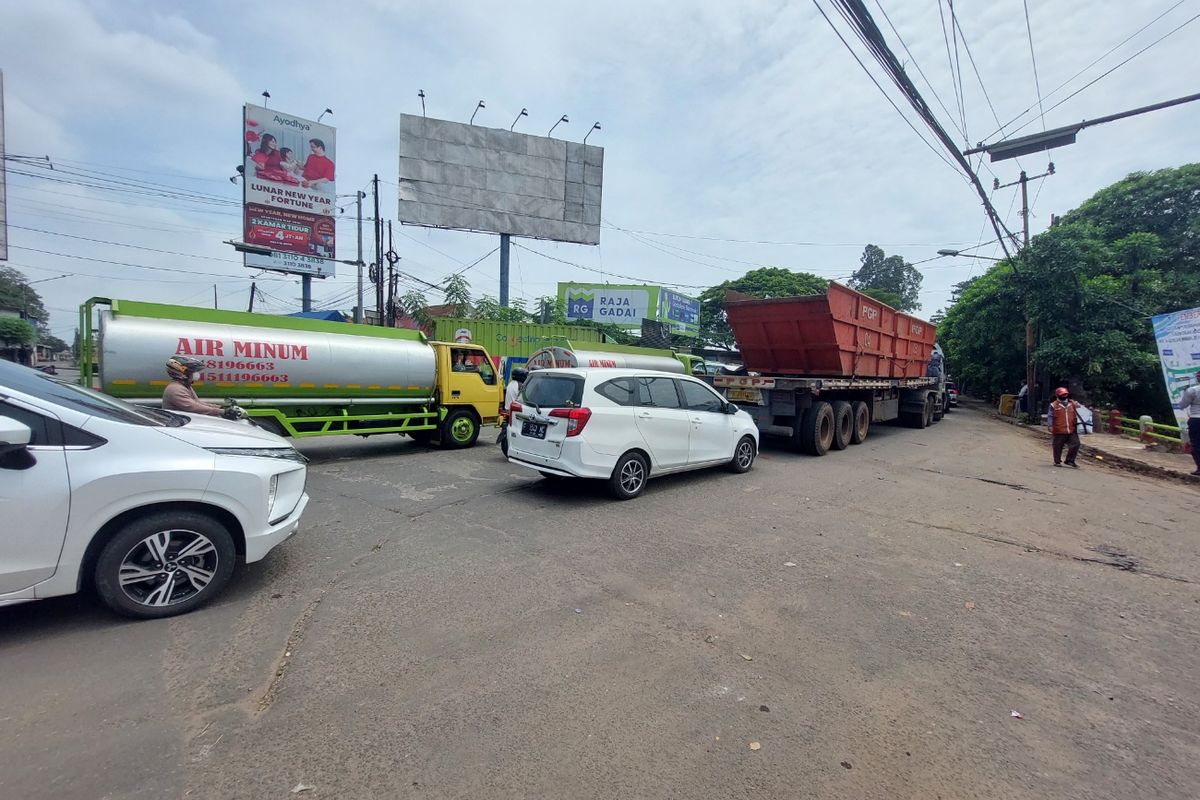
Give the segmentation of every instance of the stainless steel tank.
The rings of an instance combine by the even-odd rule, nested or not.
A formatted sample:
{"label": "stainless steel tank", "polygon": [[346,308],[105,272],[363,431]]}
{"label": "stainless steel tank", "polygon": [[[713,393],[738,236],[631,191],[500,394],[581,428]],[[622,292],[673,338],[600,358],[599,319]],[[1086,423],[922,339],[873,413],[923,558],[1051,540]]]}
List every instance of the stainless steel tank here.
{"label": "stainless steel tank", "polygon": [[548,347],[540,350],[531,355],[528,363],[531,369],[543,368],[551,366],[571,367],[628,368],[651,370],[683,374],[686,370],[681,362],[666,351],[658,351],[647,348],[642,352],[636,352],[640,349],[631,347],[617,351],[585,350],[561,347]]}
{"label": "stainless steel tank", "polygon": [[347,326],[345,334],[310,329],[308,320],[295,320],[295,327],[276,327],[289,318],[267,317],[272,327],[228,323],[218,320],[266,316],[224,312],[207,312],[214,321],[164,318],[162,311],[170,306],[155,306],[157,317],[123,314],[119,309],[102,313],[100,320],[100,378],[104,392],[120,397],[157,401],[168,381],[164,363],[174,355],[189,355],[206,362],[194,387],[199,395],[212,398],[234,398],[246,405],[296,404],[306,401],[331,401],[422,403],[434,396],[435,358],[433,349],[414,331],[353,326],[348,323],[322,323]]}

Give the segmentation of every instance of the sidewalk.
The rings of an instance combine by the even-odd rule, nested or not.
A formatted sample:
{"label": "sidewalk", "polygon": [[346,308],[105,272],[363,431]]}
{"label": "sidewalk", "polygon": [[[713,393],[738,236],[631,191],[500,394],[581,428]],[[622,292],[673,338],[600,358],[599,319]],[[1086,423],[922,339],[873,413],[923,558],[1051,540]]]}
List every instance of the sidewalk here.
{"label": "sidewalk", "polygon": [[[1196,468],[1190,454],[1164,452],[1148,448],[1144,443],[1126,437],[1103,433],[1092,433],[1081,437],[1080,457],[1104,462],[1109,465],[1145,474],[1200,486],[1200,477],[1189,474]],[[1002,416],[987,403],[963,397],[959,402],[966,408],[988,414],[995,419],[1021,429],[1032,435],[1048,440],[1050,436],[1042,426],[1023,425],[1012,418]]]}

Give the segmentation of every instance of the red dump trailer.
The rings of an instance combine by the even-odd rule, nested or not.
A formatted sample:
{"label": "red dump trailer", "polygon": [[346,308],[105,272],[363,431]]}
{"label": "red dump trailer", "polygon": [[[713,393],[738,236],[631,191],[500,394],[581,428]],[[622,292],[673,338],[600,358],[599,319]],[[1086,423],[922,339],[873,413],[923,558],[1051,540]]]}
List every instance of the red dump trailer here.
{"label": "red dump trailer", "polygon": [[730,400],[750,413],[762,433],[789,437],[798,451],[818,455],[864,441],[872,424],[897,419],[919,429],[941,419],[945,406],[945,386],[933,325],[837,283],[830,283],[826,295],[762,299],[727,291],[726,312],[748,375],[716,376],[707,379]]}

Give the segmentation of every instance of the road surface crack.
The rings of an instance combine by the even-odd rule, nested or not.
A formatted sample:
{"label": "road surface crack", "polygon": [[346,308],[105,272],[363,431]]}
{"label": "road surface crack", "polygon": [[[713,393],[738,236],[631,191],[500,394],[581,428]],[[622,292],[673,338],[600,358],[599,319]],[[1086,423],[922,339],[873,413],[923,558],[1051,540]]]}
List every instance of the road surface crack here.
{"label": "road surface crack", "polygon": [[904,520],[910,524],[923,527],[963,534],[994,543],[1020,548],[1027,552],[1052,556],[1084,563],[1092,563],[1110,567],[1135,574],[1188,584],[1192,584],[1196,582],[1185,577],[1144,569],[1132,556],[1107,546],[1100,546],[1090,549],[1109,558],[1101,558],[1080,556],[1062,551],[1036,546],[994,534],[938,525],[922,521]]}

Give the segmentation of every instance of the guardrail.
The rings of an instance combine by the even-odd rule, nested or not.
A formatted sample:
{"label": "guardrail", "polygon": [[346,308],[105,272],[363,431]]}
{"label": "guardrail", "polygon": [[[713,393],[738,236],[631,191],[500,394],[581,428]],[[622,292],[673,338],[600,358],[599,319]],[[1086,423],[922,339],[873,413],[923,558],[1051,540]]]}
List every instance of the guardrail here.
{"label": "guardrail", "polygon": [[1097,409],[1094,413],[1098,431],[1102,421],[1104,432],[1137,439],[1148,444],[1162,443],[1189,451],[1191,447],[1182,442],[1182,432],[1179,426],[1154,422],[1150,416],[1144,415],[1136,419],[1123,416],[1117,408],[1103,410]]}

